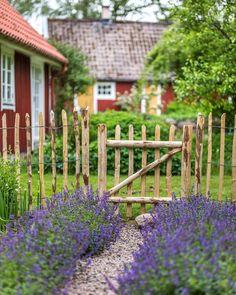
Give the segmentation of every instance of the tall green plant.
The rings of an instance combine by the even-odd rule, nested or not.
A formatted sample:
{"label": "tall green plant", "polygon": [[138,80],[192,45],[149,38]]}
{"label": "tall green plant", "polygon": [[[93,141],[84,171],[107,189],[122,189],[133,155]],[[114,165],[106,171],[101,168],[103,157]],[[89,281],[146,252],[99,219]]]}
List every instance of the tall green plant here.
{"label": "tall green plant", "polygon": [[6,222],[10,219],[11,215],[12,215],[16,216],[17,214],[18,209],[17,198],[19,186],[17,179],[17,167],[15,162],[10,161],[6,161],[1,158],[0,159],[0,230],[4,229]]}

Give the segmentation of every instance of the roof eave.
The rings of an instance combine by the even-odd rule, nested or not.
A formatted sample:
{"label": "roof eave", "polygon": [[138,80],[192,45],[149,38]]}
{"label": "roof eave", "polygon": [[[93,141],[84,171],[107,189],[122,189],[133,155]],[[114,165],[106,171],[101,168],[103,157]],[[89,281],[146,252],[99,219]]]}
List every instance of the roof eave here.
{"label": "roof eave", "polygon": [[0,34],[0,42],[1,40],[4,44],[5,42],[7,47],[8,46],[10,45],[7,43],[12,43],[14,47],[17,46],[19,46],[18,50],[23,53],[31,56],[33,52],[45,58],[49,64],[51,64],[59,68],[60,67],[68,64],[68,60],[66,58],[58,59],[51,55],[36,49],[37,48],[35,48],[17,40],[14,38],[12,38],[3,34]]}

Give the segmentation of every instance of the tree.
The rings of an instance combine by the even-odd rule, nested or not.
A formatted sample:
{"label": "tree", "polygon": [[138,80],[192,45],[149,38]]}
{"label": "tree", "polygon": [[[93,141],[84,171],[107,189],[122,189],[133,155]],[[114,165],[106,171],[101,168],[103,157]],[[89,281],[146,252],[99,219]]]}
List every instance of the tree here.
{"label": "tree", "polygon": [[55,113],[57,122],[60,123],[61,121],[61,110],[67,105],[72,105],[74,96],[76,94],[84,92],[88,86],[92,84],[92,79],[89,75],[89,71],[86,65],[86,59],[85,55],[80,52],[80,50],[70,46],[70,45],[59,43],[53,40],[50,40],[50,43],[60,51],[68,60],[68,68],[65,74],[61,76],[56,79],[55,88],[55,96],[56,100],[55,109]]}
{"label": "tree", "polygon": [[[146,69],[148,73],[153,75],[156,82],[166,83],[170,78],[174,79],[174,89],[179,99],[188,99],[193,102],[201,103],[210,110],[228,110],[232,109],[236,110],[236,69],[235,65],[236,61],[236,0],[203,0],[199,1],[191,0],[183,0],[179,6],[172,7],[170,16],[173,22],[168,31],[164,34],[162,39],[156,46],[149,55],[147,59]],[[232,105],[227,103],[227,99],[232,100]]]}
{"label": "tree", "polygon": [[[33,14],[38,15],[44,15],[52,17],[61,16],[66,17],[72,19],[83,19],[87,18],[100,19],[101,17],[101,8],[104,0],[57,0],[53,6],[50,0],[10,0],[10,3],[22,14],[27,17],[29,17]],[[164,15],[167,8],[164,0],[142,0],[138,1],[128,0],[110,0],[111,12],[113,20],[120,18],[124,19],[130,14],[141,15],[144,9],[148,7],[157,7],[155,8],[160,18],[160,13]]]}

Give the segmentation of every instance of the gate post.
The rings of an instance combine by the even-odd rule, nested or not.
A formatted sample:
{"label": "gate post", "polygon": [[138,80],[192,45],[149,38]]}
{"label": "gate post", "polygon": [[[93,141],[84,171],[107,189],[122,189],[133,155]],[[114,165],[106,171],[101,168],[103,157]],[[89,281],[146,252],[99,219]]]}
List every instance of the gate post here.
{"label": "gate post", "polygon": [[81,109],[81,113],[82,137],[82,171],[84,183],[85,186],[89,185],[89,114],[88,109]]}
{"label": "gate post", "polygon": [[199,195],[201,193],[202,175],[202,156],[203,152],[204,132],[204,116],[200,113],[199,113],[197,118],[196,135],[196,140],[195,159],[195,195]]}
{"label": "gate post", "polygon": [[98,191],[99,195],[106,191],[106,183],[107,165],[107,153],[106,149],[107,137],[107,128],[105,124],[99,124],[98,127]]}
{"label": "gate post", "polygon": [[193,126],[191,125],[184,125],[183,130],[183,142],[182,151],[181,170],[181,197],[189,197],[191,193],[191,156],[192,140]]}

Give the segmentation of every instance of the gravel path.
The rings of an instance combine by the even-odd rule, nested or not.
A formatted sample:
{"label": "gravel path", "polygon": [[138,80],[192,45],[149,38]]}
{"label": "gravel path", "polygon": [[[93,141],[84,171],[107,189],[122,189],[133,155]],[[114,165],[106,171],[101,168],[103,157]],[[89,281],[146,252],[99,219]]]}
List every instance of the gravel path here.
{"label": "gravel path", "polygon": [[105,276],[117,287],[117,283],[115,279],[119,273],[123,270],[125,264],[132,262],[132,253],[138,248],[138,244],[140,244],[142,239],[140,232],[133,224],[128,224],[124,226],[121,232],[120,238],[110,246],[110,248],[103,251],[100,255],[92,257],[91,262],[88,267],[88,261],[84,259],[78,262],[76,274],[66,288],[70,295],[114,295],[115,293],[109,289],[109,287],[106,281]]}

